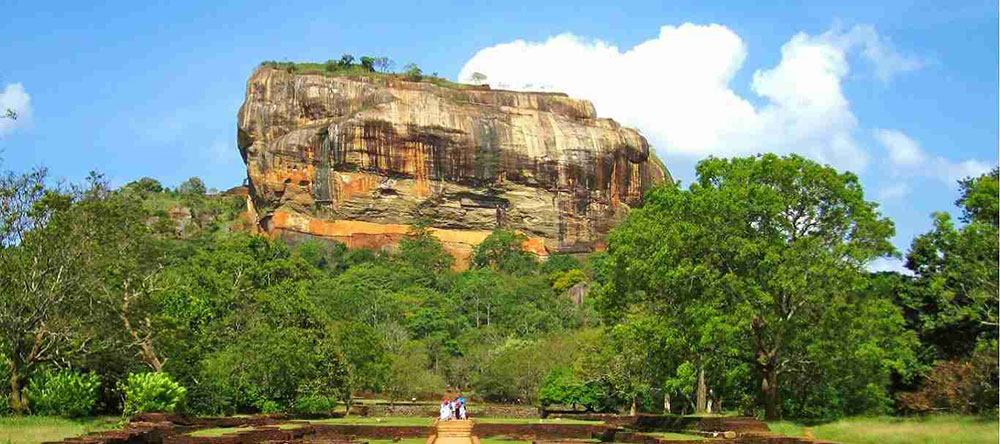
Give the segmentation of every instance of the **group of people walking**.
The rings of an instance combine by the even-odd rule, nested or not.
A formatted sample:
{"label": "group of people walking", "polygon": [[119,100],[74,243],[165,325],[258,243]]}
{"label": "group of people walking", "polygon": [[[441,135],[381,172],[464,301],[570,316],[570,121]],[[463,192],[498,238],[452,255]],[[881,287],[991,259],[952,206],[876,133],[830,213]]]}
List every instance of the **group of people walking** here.
{"label": "group of people walking", "polygon": [[466,398],[461,395],[453,400],[444,397],[440,407],[440,420],[444,421],[447,420],[468,420],[466,404]]}

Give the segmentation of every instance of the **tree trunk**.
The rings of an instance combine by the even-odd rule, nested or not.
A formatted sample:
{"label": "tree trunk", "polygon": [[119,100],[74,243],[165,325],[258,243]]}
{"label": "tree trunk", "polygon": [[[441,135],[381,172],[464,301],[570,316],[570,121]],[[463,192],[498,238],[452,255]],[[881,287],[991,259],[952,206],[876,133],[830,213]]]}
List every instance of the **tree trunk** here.
{"label": "tree trunk", "polygon": [[664,414],[670,414],[671,412],[671,408],[670,395],[669,393],[665,393],[664,396]]}
{"label": "tree trunk", "polygon": [[705,374],[704,369],[700,369],[698,377],[697,386],[696,411],[700,413],[705,412],[707,408],[707,388],[705,380]]}
{"label": "tree trunk", "polygon": [[778,379],[777,370],[772,364],[762,366],[762,391],[764,399],[765,415],[765,420],[778,420],[781,418],[780,407],[780,402],[778,388]]}
{"label": "tree trunk", "polygon": [[637,415],[637,396],[633,396],[631,401],[630,416],[634,416],[633,417]]}
{"label": "tree trunk", "polygon": [[144,361],[157,373],[162,373],[163,361],[160,360],[152,346],[147,340],[140,343],[141,353],[144,358]]}
{"label": "tree trunk", "polygon": [[352,396],[349,396],[344,400],[346,408],[345,417],[347,417],[350,415],[353,402]]}
{"label": "tree trunk", "polygon": [[25,381],[21,373],[21,369],[17,367],[12,363],[11,366],[11,375],[10,379],[11,389],[11,393],[9,401],[9,406],[14,412],[21,413],[28,413],[28,403],[23,390]]}

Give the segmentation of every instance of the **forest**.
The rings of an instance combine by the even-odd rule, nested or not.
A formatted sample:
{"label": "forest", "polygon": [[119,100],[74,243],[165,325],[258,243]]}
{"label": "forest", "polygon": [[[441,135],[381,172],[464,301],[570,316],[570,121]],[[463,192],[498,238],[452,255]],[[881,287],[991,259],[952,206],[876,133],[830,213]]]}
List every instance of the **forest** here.
{"label": "forest", "polygon": [[[990,416],[997,415],[998,170],[957,183],[956,207],[931,215],[933,229],[915,238],[907,251],[897,251],[891,242],[895,227],[866,196],[857,176],[793,155],[765,155],[700,161],[693,184],[662,184],[610,234],[607,251],[588,255],[554,254],[543,261],[520,248],[524,235],[499,227],[475,250],[469,270],[453,271],[453,259],[429,231],[432,221],[417,225],[397,248],[373,251],[317,240],[292,245],[256,233],[243,218],[245,196],[208,192],[197,177],[170,189],[148,177],[114,188],[97,172],[80,184],[54,183],[44,169],[5,172],[0,179],[0,379],[0,413],[82,416],[171,410],[208,414],[326,411],[368,395],[388,400],[439,399],[443,392],[461,392],[483,401],[602,412],[686,413],[732,411],[764,417],[827,421],[851,415],[949,412]],[[903,257],[908,273],[867,271],[872,260]],[[175,208],[185,208],[190,218],[178,223]],[[585,295],[577,302],[567,295],[570,288]]]}

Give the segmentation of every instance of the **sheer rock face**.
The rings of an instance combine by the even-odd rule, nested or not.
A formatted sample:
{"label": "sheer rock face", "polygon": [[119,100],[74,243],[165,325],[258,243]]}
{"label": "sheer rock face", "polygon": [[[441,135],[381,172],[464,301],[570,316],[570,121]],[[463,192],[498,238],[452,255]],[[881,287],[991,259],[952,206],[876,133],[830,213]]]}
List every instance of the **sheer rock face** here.
{"label": "sheer rock face", "polygon": [[540,255],[563,251],[580,252],[598,250],[611,227],[633,206],[641,204],[645,190],[671,177],[640,134],[609,119],[597,118],[592,103],[552,93],[528,93],[479,89],[464,90],[387,78],[350,78],[294,74],[271,68],[259,68],[249,79],[244,103],[238,115],[238,145],[247,167],[252,209],[263,231],[286,238],[319,237],[339,240],[352,247],[380,247],[394,245],[418,220],[430,223],[433,232],[463,265],[474,247],[498,225],[515,229],[530,237],[525,247]]}

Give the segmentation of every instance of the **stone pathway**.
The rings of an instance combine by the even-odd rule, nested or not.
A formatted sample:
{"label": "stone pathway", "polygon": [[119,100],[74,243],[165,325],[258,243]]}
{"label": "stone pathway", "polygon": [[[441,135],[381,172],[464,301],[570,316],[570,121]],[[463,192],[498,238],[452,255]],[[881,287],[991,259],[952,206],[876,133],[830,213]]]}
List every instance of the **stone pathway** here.
{"label": "stone pathway", "polygon": [[479,444],[478,438],[472,435],[474,424],[472,420],[453,420],[449,421],[435,421],[435,434],[428,438],[427,444]]}

